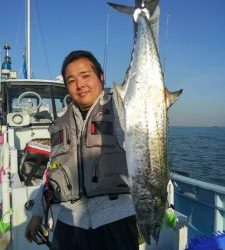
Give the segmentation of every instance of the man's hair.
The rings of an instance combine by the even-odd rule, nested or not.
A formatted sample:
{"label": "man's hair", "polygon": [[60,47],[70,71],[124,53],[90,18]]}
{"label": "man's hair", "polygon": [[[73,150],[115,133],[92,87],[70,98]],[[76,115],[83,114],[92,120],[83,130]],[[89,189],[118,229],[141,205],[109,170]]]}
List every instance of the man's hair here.
{"label": "man's hair", "polygon": [[103,75],[103,70],[100,63],[98,61],[91,52],[83,50],[76,50],[78,51],[73,51],[68,54],[64,60],[62,66],[61,73],[63,77],[64,81],[65,85],[66,84],[65,77],[65,72],[68,65],[69,64],[76,60],[80,59],[81,58],[85,58],[89,59],[92,62],[94,66],[93,70],[94,70],[99,79],[101,79],[101,75]]}

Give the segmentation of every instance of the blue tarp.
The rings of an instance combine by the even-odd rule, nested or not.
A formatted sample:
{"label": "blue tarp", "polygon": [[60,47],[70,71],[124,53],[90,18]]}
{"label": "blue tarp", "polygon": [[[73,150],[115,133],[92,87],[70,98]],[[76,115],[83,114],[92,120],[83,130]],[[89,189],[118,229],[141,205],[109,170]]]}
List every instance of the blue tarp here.
{"label": "blue tarp", "polygon": [[225,250],[225,231],[221,232],[214,233],[212,236],[198,236],[190,241],[189,247],[185,250]]}

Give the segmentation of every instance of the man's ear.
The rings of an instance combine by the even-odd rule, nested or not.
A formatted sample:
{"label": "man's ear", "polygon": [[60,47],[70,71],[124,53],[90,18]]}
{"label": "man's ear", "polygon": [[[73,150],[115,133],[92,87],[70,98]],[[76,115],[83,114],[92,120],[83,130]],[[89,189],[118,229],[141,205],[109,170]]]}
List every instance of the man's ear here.
{"label": "man's ear", "polygon": [[102,83],[102,84],[104,88],[104,75],[102,73],[100,76],[100,79]]}

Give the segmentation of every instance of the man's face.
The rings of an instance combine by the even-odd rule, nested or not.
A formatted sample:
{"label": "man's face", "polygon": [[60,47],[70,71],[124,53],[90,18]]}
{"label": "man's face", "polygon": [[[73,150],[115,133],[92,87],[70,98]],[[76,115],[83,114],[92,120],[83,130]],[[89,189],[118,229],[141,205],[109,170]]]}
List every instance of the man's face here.
{"label": "man's face", "polygon": [[95,101],[96,99],[101,93],[103,89],[103,77],[102,75],[100,80],[94,70],[94,66],[90,60],[86,58],[80,58],[70,63],[66,68],[65,75],[65,79],[68,91],[73,100],[77,103],[81,110],[88,110],[92,105]]}

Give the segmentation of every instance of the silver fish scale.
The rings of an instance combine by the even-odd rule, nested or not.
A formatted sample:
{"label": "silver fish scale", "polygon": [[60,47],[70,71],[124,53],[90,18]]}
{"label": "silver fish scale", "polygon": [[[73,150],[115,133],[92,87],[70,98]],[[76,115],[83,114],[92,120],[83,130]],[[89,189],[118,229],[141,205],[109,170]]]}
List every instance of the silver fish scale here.
{"label": "silver fish scale", "polygon": [[158,54],[150,26],[149,22],[143,14],[139,14],[137,24],[138,26],[136,39],[130,68],[126,83],[127,87],[124,99],[126,127],[125,135],[126,153],[128,169],[131,186],[132,197],[135,205],[138,226],[140,233],[149,244],[151,234],[157,241],[165,210],[166,200],[166,193],[168,178],[166,150],[167,112],[164,83]]}

